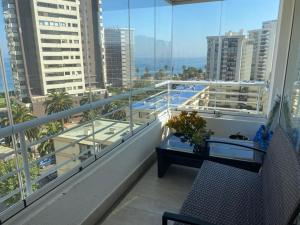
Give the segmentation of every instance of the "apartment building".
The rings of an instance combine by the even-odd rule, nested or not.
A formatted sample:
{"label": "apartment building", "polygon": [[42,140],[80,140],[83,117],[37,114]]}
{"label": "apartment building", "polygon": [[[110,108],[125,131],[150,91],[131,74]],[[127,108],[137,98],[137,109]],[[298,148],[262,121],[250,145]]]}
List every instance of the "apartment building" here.
{"label": "apartment building", "polygon": [[275,42],[276,32],[277,22],[278,21],[275,20],[271,21],[267,21],[263,23],[261,33],[259,50],[258,59],[258,63],[255,80],[269,80],[271,74],[272,66],[272,61],[274,52]]}
{"label": "apartment building", "polygon": [[254,112],[265,113],[265,111],[267,100],[259,83],[256,85],[251,86],[233,85],[217,85],[209,86],[209,88],[205,90],[206,97],[210,101],[201,101],[206,103],[205,107],[209,107],[214,108],[215,106],[217,110],[225,110],[234,111],[237,109],[244,110],[248,110]]}
{"label": "apartment building", "polygon": [[262,32],[261,29],[258,29],[254,30],[248,31],[248,38],[252,43],[253,52],[252,53],[251,71],[250,79],[252,80],[255,80],[257,76],[258,60],[258,56],[260,51],[261,33]]}
{"label": "apartment building", "polygon": [[131,74],[134,74],[135,66],[134,60],[133,39],[133,30],[125,28],[105,28],[105,47],[106,63],[106,67],[107,81],[109,86],[116,87],[128,87]]}
{"label": "apartment building", "polygon": [[240,63],[242,55],[242,45],[245,37],[242,31],[238,32],[228,32],[223,36],[211,36],[207,37],[208,50],[207,53],[207,73],[206,78],[212,80],[222,80],[226,81],[239,80]]}
{"label": "apartment building", "polygon": [[38,68],[38,55],[35,40],[32,35],[34,32],[32,12],[30,0],[4,0],[2,1],[5,24],[5,29],[8,42],[8,46],[11,63],[11,68],[14,85],[15,93],[18,99],[29,102],[32,96],[33,95],[42,95],[42,89],[40,72]]}
{"label": "apartment building", "polygon": [[240,69],[239,80],[242,81],[247,81],[251,80],[252,62],[253,52],[254,50],[252,41],[247,39],[245,39],[243,40],[242,49],[242,54],[241,58]]}
{"label": "apartment building", "polygon": [[104,39],[102,18],[101,11],[101,1],[83,0],[58,0],[54,2],[49,0],[3,0],[3,4],[5,23],[11,61],[12,72],[16,95],[19,100],[29,102],[33,102],[36,97],[45,96],[53,91],[65,91],[75,96],[81,96],[90,85],[93,90],[101,88],[105,88],[106,78],[105,72]]}
{"label": "apartment building", "polygon": [[65,1],[61,0],[55,1],[55,4],[48,1],[33,0],[31,3],[32,5],[32,11],[35,18],[34,21],[35,33],[39,58],[40,76],[42,77],[43,95],[46,95],[56,90],[66,91],[71,94],[78,95],[83,94],[85,90],[85,85],[83,61],[80,16],[78,1]]}
{"label": "apartment building", "polygon": [[82,37],[83,53],[84,67],[85,81],[85,85],[86,89],[91,89],[92,91],[99,90],[99,88],[105,88],[106,82],[106,71],[105,60],[104,37],[104,33],[102,13],[102,0],[97,1],[91,0],[80,0],[81,29]]}
{"label": "apartment building", "polygon": [[272,62],[274,51],[276,33],[277,21],[275,20],[263,22],[261,29],[258,29],[249,31],[247,35],[243,35],[242,31],[238,33],[230,32],[227,33],[223,36],[217,36],[207,37],[208,48],[207,53],[207,72],[206,79],[230,81],[231,80],[255,80],[260,81],[269,80],[272,68]]}

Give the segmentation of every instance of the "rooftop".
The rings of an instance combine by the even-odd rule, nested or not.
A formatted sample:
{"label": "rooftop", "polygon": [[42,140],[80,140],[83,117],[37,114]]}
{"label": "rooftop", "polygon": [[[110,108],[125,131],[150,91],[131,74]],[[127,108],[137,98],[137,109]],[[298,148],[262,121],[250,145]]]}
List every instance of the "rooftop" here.
{"label": "rooftop", "polygon": [[133,109],[138,110],[154,110],[158,109],[162,111],[166,109],[168,106],[168,104],[173,108],[179,107],[191,99],[191,98],[196,96],[200,94],[205,88],[205,86],[201,85],[177,85],[170,93],[166,92],[163,92],[145,99],[146,100],[134,102],[133,107]]}
{"label": "rooftop", "polygon": [[[74,141],[84,139],[78,143],[89,145],[93,145],[94,141],[95,142],[105,145],[108,145],[116,142],[120,140],[129,135],[130,131],[130,123],[127,121],[123,121],[104,119],[95,119],[93,124],[89,123],[84,125],[73,125],[77,128],[69,128],[70,130],[63,133],[55,138],[57,140],[63,140]],[[133,129],[136,129],[143,124],[134,124]],[[94,130],[94,135],[92,134]]]}

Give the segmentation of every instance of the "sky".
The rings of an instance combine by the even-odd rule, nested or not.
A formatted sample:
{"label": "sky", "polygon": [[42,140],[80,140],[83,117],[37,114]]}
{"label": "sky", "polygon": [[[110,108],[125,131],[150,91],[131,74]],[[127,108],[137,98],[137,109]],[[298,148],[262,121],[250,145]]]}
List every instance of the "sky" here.
{"label": "sky", "polygon": [[[164,0],[131,0],[129,4],[132,9],[128,12],[128,0],[103,0],[103,18],[105,27],[129,27],[129,14],[130,16],[130,27],[134,29],[135,35],[143,35],[148,37],[152,37],[156,36],[156,39],[168,41],[172,41],[172,22],[173,24],[173,53],[174,57],[205,57],[207,48],[206,41],[207,36],[222,34],[228,31],[238,31],[242,29],[245,31],[261,28],[263,21],[273,20],[278,18],[279,4],[280,0],[230,0],[193,4],[180,5],[173,8],[173,22],[172,19],[172,7],[166,5]],[[154,5],[157,6],[155,11]]]}
{"label": "sky", "polygon": [[[180,5],[173,8],[173,22],[172,19],[172,7],[167,4],[165,0],[127,0],[103,0],[103,18],[105,27],[129,27],[129,16],[130,14],[130,27],[134,29],[134,35],[150,37],[171,42],[172,38],[172,22],[173,24],[173,57],[206,57],[206,37],[212,35],[224,34],[227,31],[238,31],[241,29],[248,30],[260,28],[263,21],[276,19],[278,15],[279,0],[230,0],[193,4]],[[4,57],[7,58],[7,43],[4,28],[3,14],[0,14],[0,46],[4,53]],[[2,7],[0,3],[0,11],[2,12]],[[129,15],[128,5],[131,9]],[[148,55],[145,51],[145,55]]]}

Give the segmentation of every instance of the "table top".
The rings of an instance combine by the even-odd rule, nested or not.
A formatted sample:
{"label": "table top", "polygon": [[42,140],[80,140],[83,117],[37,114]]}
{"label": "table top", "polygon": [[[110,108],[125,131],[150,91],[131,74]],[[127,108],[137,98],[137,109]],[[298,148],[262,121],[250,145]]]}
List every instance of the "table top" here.
{"label": "table top", "polygon": [[[253,151],[251,149],[245,148],[239,146],[229,145],[217,143],[209,143],[209,157],[218,157],[231,159],[235,160],[254,161],[261,161],[261,154]],[[192,154],[198,154],[193,151],[194,148],[195,147],[188,142],[183,142],[180,137],[170,134],[159,146],[159,148],[172,151],[184,152]],[[246,145],[251,147],[255,147],[256,145],[253,141],[236,140],[227,138],[211,137],[209,140],[221,141]]]}

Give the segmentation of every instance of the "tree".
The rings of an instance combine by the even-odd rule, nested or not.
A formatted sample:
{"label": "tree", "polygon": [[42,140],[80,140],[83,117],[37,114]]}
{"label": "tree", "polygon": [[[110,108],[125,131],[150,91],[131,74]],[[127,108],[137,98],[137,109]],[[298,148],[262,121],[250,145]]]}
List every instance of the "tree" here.
{"label": "tree", "polygon": [[197,79],[199,80],[204,79],[204,75],[202,69],[198,69],[194,67],[189,67],[183,66],[182,69],[183,69],[183,73],[181,74],[179,74],[180,79],[183,80],[193,80]]}
{"label": "tree", "polygon": [[[46,124],[39,136],[41,137],[50,136],[57,134],[61,131],[62,131],[62,128],[61,123],[57,122],[51,122],[47,124]],[[37,148],[39,153],[41,157],[55,151],[53,139],[48,139],[48,140],[41,143]]]}
{"label": "tree", "polygon": [[[11,106],[12,115],[14,124],[16,124],[32,120],[32,119],[37,118],[31,114],[29,110],[29,109],[14,102],[13,103]],[[36,128],[31,128],[26,130],[25,133],[26,138],[31,141],[32,140],[36,139],[38,137],[39,129],[38,127],[34,127]],[[4,117],[0,122],[2,126],[9,126],[10,124],[9,119],[8,117]],[[11,141],[11,137],[7,137],[6,139],[6,143],[9,145],[11,145],[12,139]]]}
{"label": "tree", "polygon": [[141,79],[147,80],[151,78],[151,73],[150,75],[149,69],[150,68],[146,67],[145,66],[144,73],[141,77]]}
{"label": "tree", "polygon": [[168,77],[165,70],[161,69],[157,72],[156,72],[154,76],[155,80],[164,80]]}
{"label": "tree", "polygon": [[[48,97],[48,98],[43,104],[45,107],[45,113],[50,114],[56,113],[67,110],[72,108],[73,104],[72,98],[68,93],[64,92],[52,92]],[[61,122],[62,128],[64,124],[64,119],[62,119]]]}
{"label": "tree", "polygon": [[[101,108],[100,107],[95,109],[83,112],[83,116],[82,117],[81,122],[89,121],[93,119],[98,116],[101,112]],[[94,93],[88,92],[86,93],[85,93],[83,97],[80,101],[80,105],[89,104],[87,103],[94,102],[100,99],[100,96]]]}
{"label": "tree", "polygon": [[118,101],[114,102],[111,102],[111,103],[104,106],[102,111],[102,115],[108,114],[110,115],[104,116],[107,118],[117,120],[125,120],[126,118],[126,114],[125,110],[121,109],[124,104],[122,102]]}
{"label": "tree", "polygon": [[[0,181],[0,196],[4,196],[9,194],[16,190],[19,186],[19,182],[17,173],[13,174],[15,175],[10,176],[7,178]],[[0,177],[7,175],[7,174],[16,170],[15,159],[9,159],[7,160],[0,160]],[[4,203],[7,207],[21,200],[21,196],[20,192],[14,195],[8,199],[4,201]],[[32,180],[36,179],[39,176],[40,172],[38,166],[34,165],[30,167],[30,173]],[[18,156],[20,164],[20,168],[23,168],[23,165],[21,156]],[[39,187],[35,183],[32,188],[35,190]],[[25,178],[22,172],[22,178],[25,179]]]}
{"label": "tree", "polygon": [[71,109],[73,105],[72,97],[67,93],[65,92],[52,92],[48,97],[48,98],[44,103],[45,108],[45,112],[49,115],[50,114],[57,113],[66,110]]}

